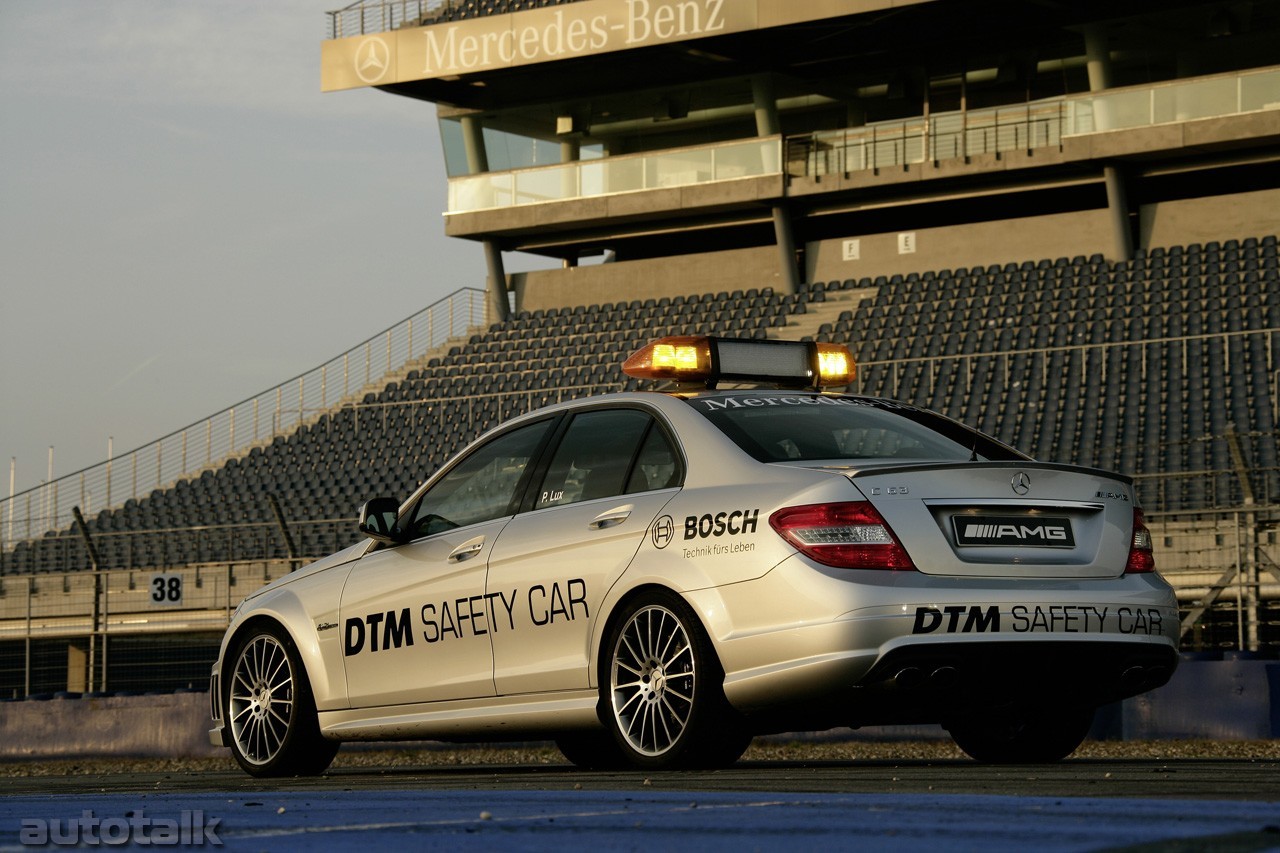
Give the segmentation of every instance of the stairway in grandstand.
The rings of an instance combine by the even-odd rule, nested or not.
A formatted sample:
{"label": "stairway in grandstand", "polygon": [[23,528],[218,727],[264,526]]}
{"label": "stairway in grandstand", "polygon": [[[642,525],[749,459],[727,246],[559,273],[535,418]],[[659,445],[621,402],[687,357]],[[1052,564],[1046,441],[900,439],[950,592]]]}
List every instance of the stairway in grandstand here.
{"label": "stairway in grandstand", "polygon": [[[1275,237],[1150,250],[1118,264],[1084,256],[819,284],[793,296],[752,290],[520,313],[387,381],[357,404],[331,409],[298,429],[202,473],[88,520],[104,568],[139,568],[286,557],[285,548],[266,496],[277,496],[301,556],[321,556],[355,540],[353,517],[359,503],[375,495],[403,496],[480,432],[517,414],[550,402],[600,391],[640,388],[618,370],[627,354],[658,335],[700,333],[747,337],[814,338],[849,343],[860,366],[856,391],[922,404],[982,429],[1039,458],[1137,473],[1148,509],[1169,510],[1241,505],[1241,482],[1233,460],[1232,433],[1252,473],[1251,486],[1259,502],[1280,499],[1276,425],[1276,379],[1280,364],[1280,278]],[[3,573],[46,571],[88,566],[80,538],[66,529],[0,554]]]}

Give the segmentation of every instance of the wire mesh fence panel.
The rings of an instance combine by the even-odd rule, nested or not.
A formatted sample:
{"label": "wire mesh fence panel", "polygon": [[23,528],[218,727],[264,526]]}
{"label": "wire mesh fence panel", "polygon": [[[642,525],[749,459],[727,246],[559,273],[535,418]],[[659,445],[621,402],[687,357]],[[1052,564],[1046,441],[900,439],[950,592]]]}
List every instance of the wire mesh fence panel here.
{"label": "wire mesh fence panel", "polygon": [[0,698],[207,689],[210,668],[235,606],[248,594],[292,571],[296,561],[266,561],[223,565],[176,565],[153,570],[53,572],[27,578],[6,578],[0,599]]}

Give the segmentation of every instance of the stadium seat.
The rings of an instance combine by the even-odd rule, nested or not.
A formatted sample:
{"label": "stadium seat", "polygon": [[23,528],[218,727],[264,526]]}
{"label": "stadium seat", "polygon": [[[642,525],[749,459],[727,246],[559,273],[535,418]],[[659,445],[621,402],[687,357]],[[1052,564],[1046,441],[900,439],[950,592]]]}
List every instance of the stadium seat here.
{"label": "stadium seat", "polygon": [[[349,517],[364,498],[379,493],[404,494],[482,430],[576,386],[639,385],[615,376],[600,355],[624,355],[655,334],[688,332],[694,327],[745,336],[784,332],[789,321],[804,322],[811,304],[846,298],[843,290],[876,288],[878,294],[822,323],[818,338],[851,342],[860,363],[859,386],[864,393],[894,395],[967,420],[1037,457],[1107,467],[1141,475],[1186,474],[1148,499],[1148,509],[1193,510],[1241,497],[1232,476],[1195,472],[1232,470],[1225,434],[1231,422],[1255,427],[1243,442],[1264,487],[1278,492],[1274,356],[1279,346],[1280,304],[1275,235],[1243,236],[1217,244],[1151,247],[1113,265],[1094,254],[830,281],[797,295],[741,287],[712,296],[684,295],[526,312],[467,337],[444,358],[429,358],[354,406],[333,410],[287,436],[278,436],[201,474],[95,514],[91,522],[104,566],[123,569],[284,555],[277,529],[249,528],[234,535],[192,529],[269,517],[267,492],[293,496],[283,503],[305,555],[317,557],[353,540],[349,521],[332,530],[309,522]],[[56,571],[88,561],[70,528],[0,551],[0,573]]]}

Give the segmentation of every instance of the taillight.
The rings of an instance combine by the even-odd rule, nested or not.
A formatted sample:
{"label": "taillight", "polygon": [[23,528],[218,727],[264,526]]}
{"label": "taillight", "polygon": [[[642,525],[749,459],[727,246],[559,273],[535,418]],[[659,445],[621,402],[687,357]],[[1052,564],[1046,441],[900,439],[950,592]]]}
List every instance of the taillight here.
{"label": "taillight", "polygon": [[770,515],[770,525],[787,541],[810,558],[825,565],[842,568],[901,570],[915,570],[915,565],[884,519],[868,501],[795,506],[781,509]]}
{"label": "taillight", "polygon": [[1145,526],[1143,513],[1141,509],[1135,508],[1133,512],[1133,532],[1130,551],[1125,569],[1125,573],[1143,573],[1155,571],[1155,564],[1152,546],[1152,537],[1149,529]]}

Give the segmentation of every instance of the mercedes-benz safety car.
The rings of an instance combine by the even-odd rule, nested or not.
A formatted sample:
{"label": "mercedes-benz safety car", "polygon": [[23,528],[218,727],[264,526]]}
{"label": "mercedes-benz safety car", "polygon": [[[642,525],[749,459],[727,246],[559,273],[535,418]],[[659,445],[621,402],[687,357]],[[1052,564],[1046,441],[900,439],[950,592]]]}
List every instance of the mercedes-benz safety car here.
{"label": "mercedes-benz safety car", "polygon": [[213,740],[255,776],[319,773],[344,741],[427,739],[446,741],[553,740],[572,763],[589,767],[706,767],[733,763],[758,733],[939,722],[968,755],[985,762],[1051,762],[1071,754],[1087,734],[1097,707],[1165,684],[1177,663],[1178,613],[1172,588],[1155,572],[1150,538],[1130,478],[1100,470],[1040,462],[939,414],[899,402],[819,390],[849,384],[855,366],[846,347],[815,343],[680,337],[653,342],[626,360],[627,374],[665,382],[669,390],[601,395],[531,411],[483,434],[404,500],[374,498],[360,512],[361,542],[252,592],[235,610],[212,673]]}

